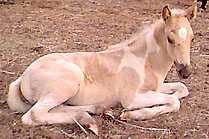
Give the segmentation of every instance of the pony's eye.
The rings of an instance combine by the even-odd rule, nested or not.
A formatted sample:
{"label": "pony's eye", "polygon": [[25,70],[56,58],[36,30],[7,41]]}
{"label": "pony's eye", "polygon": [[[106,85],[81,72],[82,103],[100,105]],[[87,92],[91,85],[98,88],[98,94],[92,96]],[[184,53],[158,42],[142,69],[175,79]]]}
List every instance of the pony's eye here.
{"label": "pony's eye", "polygon": [[175,42],[168,36],[167,35],[168,42],[173,44]]}
{"label": "pony's eye", "polygon": [[191,41],[194,42],[195,40],[193,37]]}

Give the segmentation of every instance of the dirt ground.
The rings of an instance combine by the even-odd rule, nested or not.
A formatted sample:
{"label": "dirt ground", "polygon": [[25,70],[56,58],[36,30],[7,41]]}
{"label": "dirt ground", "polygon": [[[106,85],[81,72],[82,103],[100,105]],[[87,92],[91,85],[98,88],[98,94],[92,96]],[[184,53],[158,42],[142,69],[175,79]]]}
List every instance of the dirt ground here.
{"label": "dirt ground", "polygon": [[[173,139],[177,138],[190,139],[204,139],[209,138],[209,47],[209,13],[207,10],[203,12],[199,12],[196,19],[192,24],[195,36],[195,40],[192,44],[191,53],[191,61],[193,73],[189,79],[184,80],[180,80],[177,75],[173,67],[167,77],[165,82],[172,82],[179,81],[184,82],[190,91],[190,95],[181,101],[181,106],[180,111],[163,115],[147,121],[126,121],[122,124],[116,120],[100,115],[95,116],[98,122],[99,128],[99,136],[95,135],[88,130],[89,134],[85,134],[76,124],[60,124],[44,126],[31,126],[23,125],[21,121],[22,114],[12,113],[8,108],[6,100],[9,84],[20,76],[29,64],[39,57],[49,53],[58,52],[93,51],[105,50],[108,46],[119,43],[123,40],[127,39],[135,33],[144,25],[152,23],[161,16],[161,10],[167,3],[172,8],[179,8],[184,9],[191,5],[193,0],[145,0],[141,2],[140,0],[12,0],[0,0],[0,138],[5,139],[13,139],[17,138],[26,139],[44,138],[48,139],[53,138],[137,138],[145,139],[154,138],[166,138]],[[113,111],[117,114],[123,109],[119,107]]]}

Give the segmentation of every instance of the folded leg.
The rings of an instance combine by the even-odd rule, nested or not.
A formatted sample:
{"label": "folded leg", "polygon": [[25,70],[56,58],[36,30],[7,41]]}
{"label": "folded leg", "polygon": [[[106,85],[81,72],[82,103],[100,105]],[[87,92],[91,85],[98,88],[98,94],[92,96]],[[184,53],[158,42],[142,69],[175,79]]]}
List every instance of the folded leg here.
{"label": "folded leg", "polygon": [[170,94],[175,96],[179,99],[180,99],[189,95],[189,92],[187,88],[183,83],[179,82],[175,83],[163,83],[163,84],[160,91],[161,93]]}
{"label": "folded leg", "polygon": [[[45,88],[39,91],[45,90],[43,91],[48,92],[50,92],[49,93],[42,95],[39,99],[28,112],[23,115],[22,120],[23,124],[34,125],[54,124],[57,123],[74,123],[74,120],[81,121],[85,121],[80,124],[87,124],[94,121],[88,113],[89,112],[93,113],[98,111],[96,111],[96,106],[98,107],[98,105],[83,106],[76,106],[78,107],[64,105],[64,103],[68,100],[73,97],[79,88],[79,86],[80,82],[67,82],[63,80],[64,81],[56,82],[56,87],[54,87],[55,85],[48,86],[48,88]],[[85,123],[86,120],[87,123]],[[44,93],[39,93],[42,94]]]}
{"label": "folded leg", "polygon": [[54,123],[72,123],[76,122],[73,120],[75,120],[82,124],[86,125],[91,124],[95,124],[95,120],[89,115],[89,111],[91,113],[95,113],[99,110],[97,110],[98,106],[97,105],[81,106],[68,106],[61,104],[57,106],[56,100],[47,96],[45,97],[40,99],[27,113],[23,115],[22,120],[24,124],[33,125],[56,124]]}
{"label": "folded leg", "polygon": [[157,116],[161,114],[167,113],[169,112],[178,111],[180,107],[180,103],[177,97],[175,96],[170,95],[157,92],[149,91],[150,92],[142,93],[138,93],[130,104],[130,105],[125,107],[126,110],[121,116],[122,119],[136,119],[140,120],[149,119],[153,117]]}

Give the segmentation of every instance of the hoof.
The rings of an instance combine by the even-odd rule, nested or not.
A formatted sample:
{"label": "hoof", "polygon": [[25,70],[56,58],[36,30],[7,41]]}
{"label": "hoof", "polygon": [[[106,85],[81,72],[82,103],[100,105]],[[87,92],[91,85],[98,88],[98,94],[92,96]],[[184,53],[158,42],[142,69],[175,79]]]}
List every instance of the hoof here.
{"label": "hoof", "polygon": [[22,116],[22,123],[28,125],[35,126],[39,124],[37,123],[36,123],[30,118],[31,117],[27,115],[29,114],[26,114]]}
{"label": "hoof", "polygon": [[127,116],[127,112],[122,112],[120,116],[120,120],[127,120],[128,119]]}
{"label": "hoof", "polygon": [[112,118],[112,119],[116,119],[115,118],[112,111],[110,110],[108,110],[104,112],[104,116],[108,116]]}
{"label": "hoof", "polygon": [[98,126],[94,124],[90,124],[90,125],[89,129],[96,135],[98,136],[99,133]]}

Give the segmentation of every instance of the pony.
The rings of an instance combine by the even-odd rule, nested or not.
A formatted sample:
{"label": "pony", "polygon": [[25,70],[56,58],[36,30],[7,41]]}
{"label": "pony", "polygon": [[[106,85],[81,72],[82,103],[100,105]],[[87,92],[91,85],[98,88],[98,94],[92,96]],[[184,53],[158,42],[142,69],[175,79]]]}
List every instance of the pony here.
{"label": "pony", "polygon": [[179,76],[184,79],[188,78],[191,74],[190,61],[190,44],[193,38],[193,31],[190,24],[191,20],[195,18],[197,6],[195,2],[192,6],[185,11],[175,9],[171,10],[167,4],[162,10],[162,18],[157,21],[153,24],[134,37],[119,44],[111,46],[106,50],[98,52],[55,53],[46,55],[33,62],[16,81],[12,82],[9,88],[7,101],[11,111],[15,111],[23,113],[22,122],[29,125],[40,125],[60,123],[73,123],[78,122],[83,125],[87,125],[96,128],[96,122],[91,114],[101,114],[111,108],[121,104],[124,109],[120,116],[121,119],[127,119],[146,120],[162,114],[180,110],[180,99],[187,96],[189,92],[186,86],[182,82],[168,83],[164,83],[165,78],[174,63]]}

